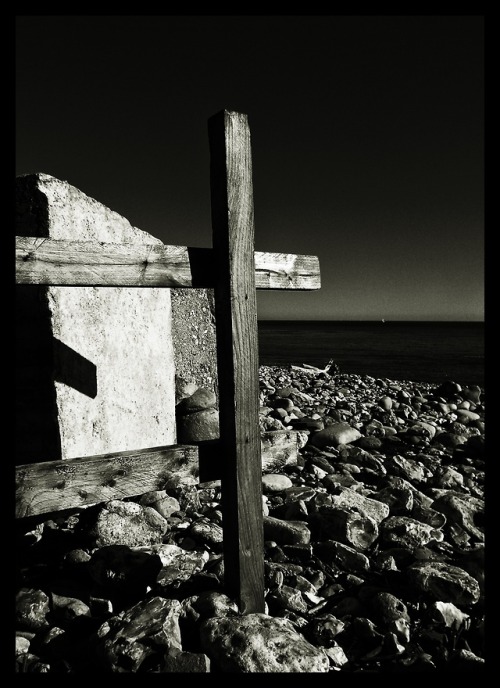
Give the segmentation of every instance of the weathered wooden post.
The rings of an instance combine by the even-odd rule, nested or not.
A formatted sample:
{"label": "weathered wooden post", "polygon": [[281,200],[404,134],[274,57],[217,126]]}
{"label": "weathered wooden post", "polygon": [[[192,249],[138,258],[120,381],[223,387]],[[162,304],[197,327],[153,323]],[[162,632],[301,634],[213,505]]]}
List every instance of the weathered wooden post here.
{"label": "weathered wooden post", "polygon": [[246,115],[224,111],[209,119],[209,128],[213,246],[215,256],[216,280],[214,285],[219,391],[220,447],[223,457],[221,478],[224,538],[224,578],[229,594],[238,599],[240,610],[245,613],[264,611],[264,553],[262,491],[262,472],[259,421],[259,376],[257,314],[254,251],[254,218],[252,184],[252,165],[249,128]]}

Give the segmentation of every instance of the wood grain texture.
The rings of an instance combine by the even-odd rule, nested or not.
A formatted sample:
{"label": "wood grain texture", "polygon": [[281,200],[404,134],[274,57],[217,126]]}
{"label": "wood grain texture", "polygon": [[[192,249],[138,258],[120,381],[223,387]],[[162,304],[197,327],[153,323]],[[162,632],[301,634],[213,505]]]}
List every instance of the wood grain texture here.
{"label": "wood grain texture", "polygon": [[[161,489],[165,479],[174,474],[199,478],[202,456],[207,464],[207,476],[203,480],[215,480],[221,477],[223,460],[219,440],[194,445],[180,445],[123,452],[64,460],[39,462],[18,466],[16,470],[16,518],[20,518],[93,504],[142,494],[147,491]],[[298,452],[298,432],[286,431],[268,431],[261,434],[261,449],[262,471],[267,472],[281,468],[286,464],[296,464]]]}
{"label": "wood grain texture", "polygon": [[264,612],[264,556],[261,453],[259,422],[258,341],[254,259],[254,222],[250,134],[246,115],[223,110],[208,121],[210,153],[211,197],[213,244],[216,260],[216,279],[214,287],[218,368],[220,399],[220,439],[224,456],[222,478],[222,494],[225,580],[228,594],[237,600],[241,613]]}
{"label": "wood grain texture", "polygon": [[[181,288],[185,287],[212,288],[215,282],[213,249],[207,248],[196,248],[162,245],[113,244],[94,241],[76,241],[16,236],[16,283],[21,284],[32,284],[60,286],[167,287]],[[255,285],[257,289],[314,290],[321,288],[319,262],[316,256],[263,252],[254,252],[255,272]]]}
{"label": "wood grain texture", "polygon": [[193,445],[174,445],[169,446],[122,452],[56,461],[51,461],[18,466],[15,471],[16,483],[15,513],[18,518],[71,508],[79,507],[106,501],[139,495],[152,490],[160,489],[169,477],[176,474],[186,477],[198,475],[198,449]]}

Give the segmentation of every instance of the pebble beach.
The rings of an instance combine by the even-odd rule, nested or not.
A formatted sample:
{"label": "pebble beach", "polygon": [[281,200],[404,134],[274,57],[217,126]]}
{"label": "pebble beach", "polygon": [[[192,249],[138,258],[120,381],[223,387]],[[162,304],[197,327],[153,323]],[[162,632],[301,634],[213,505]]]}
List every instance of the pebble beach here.
{"label": "pebble beach", "polygon": [[[351,374],[299,364],[259,367],[261,431],[292,430],[298,433],[299,450],[296,459],[262,473],[266,613],[242,615],[225,592],[222,547],[221,481],[182,483],[172,478],[157,492],[17,522],[16,652],[14,669],[19,673],[320,673],[483,672],[486,664],[485,611],[485,388],[447,379],[438,384]],[[208,410],[215,404],[206,393]]]}

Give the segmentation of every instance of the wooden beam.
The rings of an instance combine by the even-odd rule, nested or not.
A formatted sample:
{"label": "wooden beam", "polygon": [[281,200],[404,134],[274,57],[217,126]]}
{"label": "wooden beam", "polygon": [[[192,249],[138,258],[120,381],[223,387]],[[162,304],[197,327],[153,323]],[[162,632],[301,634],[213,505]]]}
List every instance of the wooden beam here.
{"label": "wooden beam", "polygon": [[[189,287],[212,288],[215,282],[213,249],[207,248],[191,248],[180,246],[157,245],[113,244],[94,241],[78,241],[16,236],[16,280],[18,284],[40,284],[58,286]],[[263,252],[255,252],[255,286],[259,289],[317,290],[321,287],[319,261],[316,256]]]}
{"label": "wooden beam", "polygon": [[246,114],[223,111],[208,119],[210,158],[211,202],[216,281],[214,286],[219,392],[221,450],[224,456],[222,478],[224,578],[228,595],[236,599],[242,613],[264,612],[264,554],[261,453],[259,423],[258,341],[254,257],[254,224],[250,135]]}
{"label": "wooden beam", "polygon": [[[117,499],[139,495],[151,490],[162,489],[166,478],[174,474],[197,477],[202,481],[220,479],[222,472],[222,455],[219,440],[212,440],[194,445],[175,445],[70,459],[38,462],[19,466],[15,468],[16,496],[16,518],[20,518]],[[261,433],[262,472],[277,470],[286,464],[296,464],[298,453],[298,431],[281,430]]]}
{"label": "wooden beam", "polygon": [[161,489],[168,478],[176,474],[186,476],[198,476],[198,451],[196,446],[184,445],[173,445],[139,450],[23,465],[16,467],[16,517],[19,518],[84,506],[106,501],[139,495],[152,490]]}

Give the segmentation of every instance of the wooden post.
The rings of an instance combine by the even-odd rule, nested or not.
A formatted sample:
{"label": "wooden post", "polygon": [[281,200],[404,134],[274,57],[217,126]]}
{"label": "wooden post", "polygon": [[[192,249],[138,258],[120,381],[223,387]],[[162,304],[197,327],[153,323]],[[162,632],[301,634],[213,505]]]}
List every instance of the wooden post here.
{"label": "wooden post", "polygon": [[213,241],[217,274],[214,288],[219,389],[220,435],[223,469],[221,475],[224,542],[224,580],[228,594],[237,599],[241,613],[264,612],[264,551],[261,456],[259,421],[258,334],[254,255],[254,223],[250,134],[246,114],[223,111],[208,119]]}

